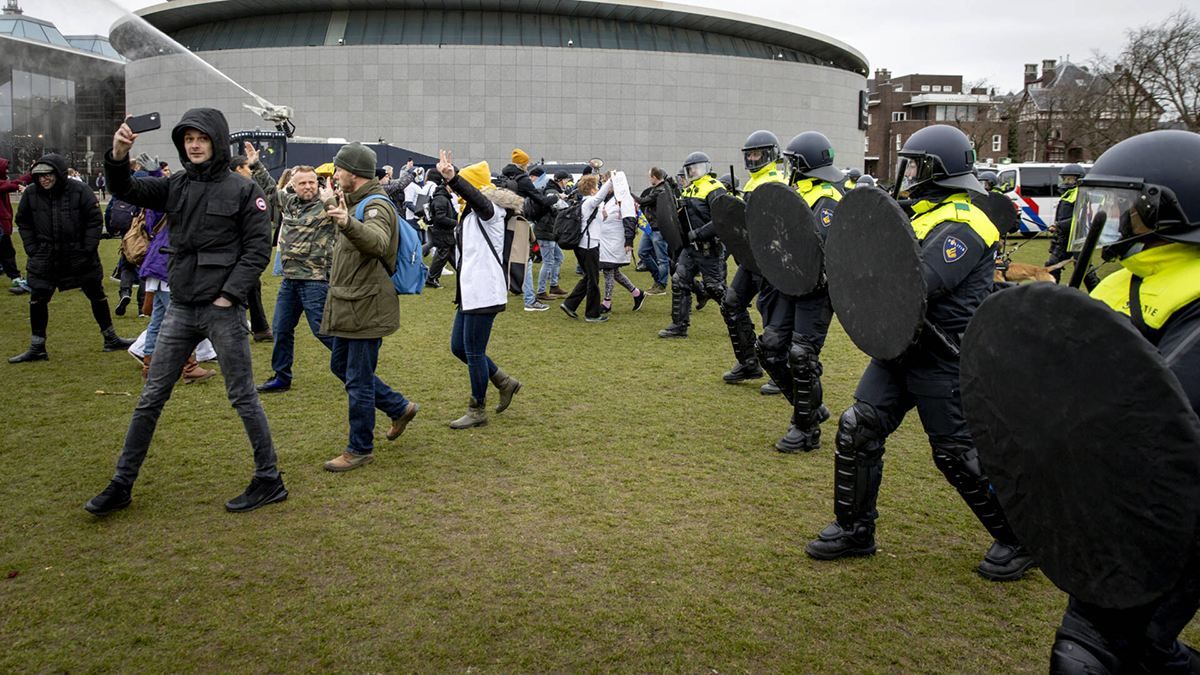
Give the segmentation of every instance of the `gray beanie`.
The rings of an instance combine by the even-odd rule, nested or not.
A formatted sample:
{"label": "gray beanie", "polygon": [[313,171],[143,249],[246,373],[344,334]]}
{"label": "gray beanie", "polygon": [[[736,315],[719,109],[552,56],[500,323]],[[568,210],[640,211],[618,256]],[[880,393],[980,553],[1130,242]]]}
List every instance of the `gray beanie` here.
{"label": "gray beanie", "polygon": [[362,178],[371,179],[375,177],[377,157],[375,151],[357,142],[344,145],[337,153],[333,161],[334,165]]}

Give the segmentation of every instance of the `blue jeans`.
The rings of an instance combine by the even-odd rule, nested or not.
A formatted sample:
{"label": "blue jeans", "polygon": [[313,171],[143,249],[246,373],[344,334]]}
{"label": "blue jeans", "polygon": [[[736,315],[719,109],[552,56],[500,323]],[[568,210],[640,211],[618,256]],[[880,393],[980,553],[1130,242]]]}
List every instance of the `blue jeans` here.
{"label": "blue jeans", "polygon": [[159,333],[170,302],[170,291],[160,289],[154,293],[152,312],[146,332],[146,338],[144,344],[144,353],[147,357],[154,353]]}
{"label": "blue jeans", "polygon": [[656,283],[666,286],[669,279],[669,257],[668,246],[659,231],[652,230],[648,233],[644,232],[639,245],[638,256],[644,263]]}
{"label": "blue jeans", "polygon": [[525,275],[523,283],[524,304],[527,306],[533,305],[536,300],[534,289],[532,274],[533,263],[532,259],[527,261]]}
{"label": "blue jeans", "polygon": [[538,240],[543,261],[539,276],[537,287],[537,293],[546,293],[548,285],[556,288],[559,284],[559,275],[564,256],[562,249],[555,241],[543,240]]}
{"label": "blue jeans", "polygon": [[303,313],[313,334],[330,350],[333,346],[333,339],[319,332],[329,284],[325,281],[290,279],[286,278],[281,281],[274,312],[273,325],[274,343],[272,353],[271,366],[277,378],[289,384],[292,380],[292,367],[294,356],[295,329]]}
{"label": "blue jeans", "polygon": [[349,438],[346,450],[353,454],[370,454],[373,450],[376,407],[393,419],[401,416],[410,402],[400,393],[393,390],[375,375],[382,338],[358,339],[332,337],[331,370],[345,385],[348,396]]}
{"label": "blue jeans", "polygon": [[499,369],[486,353],[486,349],[496,314],[463,314],[460,309],[456,313],[451,336],[451,351],[455,357],[467,364],[468,368],[472,398],[481,405],[485,401],[490,377]]}
{"label": "blue jeans", "polygon": [[[113,480],[127,486],[133,485],[145,458],[160,415],[186,362],[199,342],[206,337],[211,340],[217,353],[229,400],[240,417],[253,450],[256,477],[271,480],[279,477],[276,454],[268,424],[254,384],[248,330],[245,324],[244,306],[218,307],[211,304],[188,304],[174,303],[169,306],[157,340],[155,356],[151,363],[147,380],[133,412]],[[191,420],[197,416],[197,410],[189,408],[183,411]]]}

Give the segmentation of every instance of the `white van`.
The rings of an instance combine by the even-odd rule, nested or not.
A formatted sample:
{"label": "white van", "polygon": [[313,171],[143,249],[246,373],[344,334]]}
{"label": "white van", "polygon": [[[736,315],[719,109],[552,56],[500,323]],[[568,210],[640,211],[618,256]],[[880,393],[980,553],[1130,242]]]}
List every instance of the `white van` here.
{"label": "white van", "polygon": [[[990,170],[997,174],[1000,188],[1006,192],[1013,201],[1021,215],[1019,227],[1022,234],[1032,237],[1047,231],[1054,221],[1054,216],[1061,193],[1058,186],[1059,180],[1058,173],[1068,163],[1024,163],[994,166],[978,167],[979,171]],[[1087,168],[1091,165],[1081,165]]]}

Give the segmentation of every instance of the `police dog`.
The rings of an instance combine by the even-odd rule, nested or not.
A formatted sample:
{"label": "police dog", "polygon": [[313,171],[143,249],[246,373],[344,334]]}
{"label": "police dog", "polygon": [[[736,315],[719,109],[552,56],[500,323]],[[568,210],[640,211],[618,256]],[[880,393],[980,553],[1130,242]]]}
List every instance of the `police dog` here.
{"label": "police dog", "polygon": [[1007,262],[1002,265],[998,264],[994,272],[994,281],[998,282],[1021,283],[1029,281],[1036,281],[1057,282],[1051,273],[1064,267],[1071,261],[1069,259],[1048,267],[1016,262]]}

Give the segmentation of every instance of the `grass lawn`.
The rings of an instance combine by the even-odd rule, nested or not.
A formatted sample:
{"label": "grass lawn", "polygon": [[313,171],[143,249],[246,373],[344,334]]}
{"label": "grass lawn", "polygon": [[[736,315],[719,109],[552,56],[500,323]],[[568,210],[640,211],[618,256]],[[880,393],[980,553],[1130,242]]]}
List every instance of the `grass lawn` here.
{"label": "grass lawn", "polygon": [[[611,322],[595,325],[570,320],[557,310],[527,314],[515,298],[496,323],[489,354],[525,385],[510,409],[479,430],[451,431],[446,424],[464,411],[469,393],[466,368],[449,353],[453,287],[401,299],[401,330],[385,340],[378,373],[423,408],[399,442],[384,441],[387,419],[378,420],[376,463],[344,475],[326,473],[320,463],[342,451],[346,438],[346,396],[327,368],[327,351],[301,327],[293,390],[263,398],[291,497],[251,514],[227,514],[221,504],[244,489],[252,469],[248,443],[218,379],[177,388],[162,417],[130,509],[99,520],[81,506],[107,484],[141,383],[138,366],[127,354],[106,354],[81,292],[60,293],[51,305],[48,363],[0,366],[8,392],[3,424],[0,547],[0,672],[112,671],[133,672],[340,671],[1043,672],[1066,597],[1037,572],[1021,582],[996,585],[973,571],[991,541],[935,467],[915,414],[889,439],[876,556],[822,564],[806,558],[802,546],[832,518],[832,435],[866,361],[835,324],[824,353],[826,402],[835,413],[819,452],[785,456],[771,448],[789,421],[784,399],[758,395],[758,383],[728,386],[719,377],[733,362],[726,332],[715,305],[696,313],[687,340],[659,340],[654,334],[669,322],[669,296],[651,297],[638,315],[620,287]],[[1,294],[0,344],[6,357],[24,350],[28,339],[27,298]],[[252,345],[258,382],[268,378],[271,344]],[[115,319],[120,334],[133,338],[147,322],[129,315]],[[1046,244],[1036,240],[1017,259],[1041,262]],[[279,280],[264,275],[264,301],[272,308]],[[111,270],[117,242],[104,241],[101,256]],[[561,285],[576,281],[569,254]]]}

